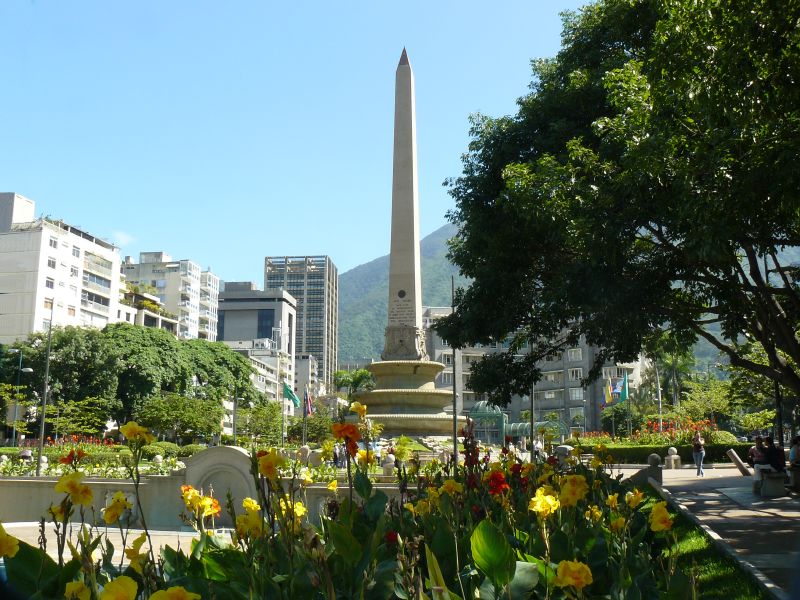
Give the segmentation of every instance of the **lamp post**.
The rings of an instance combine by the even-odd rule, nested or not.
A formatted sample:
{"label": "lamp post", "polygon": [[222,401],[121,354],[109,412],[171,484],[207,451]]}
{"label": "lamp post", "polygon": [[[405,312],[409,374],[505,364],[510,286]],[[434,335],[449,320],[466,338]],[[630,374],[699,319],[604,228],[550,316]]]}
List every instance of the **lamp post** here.
{"label": "lamp post", "polygon": [[14,447],[18,447],[17,434],[17,429],[16,424],[18,420],[19,398],[21,383],[21,374],[24,373],[28,374],[33,373],[33,369],[29,367],[22,368],[23,358],[23,354],[20,348],[13,348],[8,350],[9,354],[19,354],[16,391],[17,397],[14,402],[14,413],[12,425],[12,443]]}
{"label": "lamp post", "polygon": [[[458,412],[457,408],[459,395],[457,391],[457,382],[456,378],[457,370],[456,366],[460,358],[458,355],[458,349],[454,345],[453,350],[453,382],[452,410],[453,416],[453,432],[452,436],[453,446],[453,456],[454,476],[458,465],[458,434],[457,430],[458,416]],[[455,313],[454,294],[454,276],[451,274],[451,307],[452,313]]]}
{"label": "lamp post", "polygon": [[48,324],[48,330],[46,354],[42,406],[42,413],[41,417],[37,457],[36,476],[41,476],[41,462],[43,450],[47,401],[49,390],[49,377],[50,359],[53,313],[55,302],[55,297],[51,301],[50,320]]}
{"label": "lamp post", "polygon": [[233,443],[235,447],[237,444],[237,409],[239,400],[240,402],[244,398],[234,397],[233,400],[233,418],[232,425]]}

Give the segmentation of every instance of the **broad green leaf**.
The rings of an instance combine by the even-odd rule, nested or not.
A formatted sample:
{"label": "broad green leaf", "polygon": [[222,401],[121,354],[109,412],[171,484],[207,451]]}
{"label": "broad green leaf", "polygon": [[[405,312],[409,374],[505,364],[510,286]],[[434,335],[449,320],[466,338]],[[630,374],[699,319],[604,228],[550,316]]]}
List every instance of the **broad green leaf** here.
{"label": "broad green leaf", "polygon": [[517,561],[515,573],[513,578],[508,586],[508,591],[511,598],[516,599],[530,598],[539,580],[539,573],[537,565],[533,563]]}
{"label": "broad green leaf", "polygon": [[327,529],[330,534],[333,547],[336,552],[348,565],[353,566],[362,558],[362,547],[349,530],[335,521],[331,521],[327,523]]}
{"label": "broad green leaf", "polygon": [[499,529],[487,520],[480,522],[473,532],[471,538],[472,553],[476,566],[490,578],[497,588],[502,588],[513,578],[516,567],[516,561],[514,553],[506,538]]}
{"label": "broad green leaf", "polygon": [[366,500],[370,497],[372,489],[372,484],[370,481],[368,476],[361,470],[358,469],[353,479],[353,486],[356,492],[362,499]]}

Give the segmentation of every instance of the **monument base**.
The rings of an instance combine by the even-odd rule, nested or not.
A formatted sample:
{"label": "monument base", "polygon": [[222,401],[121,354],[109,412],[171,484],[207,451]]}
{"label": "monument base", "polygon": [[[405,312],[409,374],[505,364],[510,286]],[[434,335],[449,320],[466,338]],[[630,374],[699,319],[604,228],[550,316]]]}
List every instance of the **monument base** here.
{"label": "monument base", "polygon": [[[441,363],[430,361],[404,360],[374,362],[366,367],[374,376],[377,382],[373,391],[357,393],[356,400],[367,405],[369,418],[384,425],[382,437],[391,437],[401,435],[416,437],[435,435],[440,436],[452,436],[453,428],[453,415],[445,412],[445,407],[452,406],[452,391],[435,388],[434,378],[445,368]],[[457,417],[457,427],[460,431],[467,421],[464,417]]]}

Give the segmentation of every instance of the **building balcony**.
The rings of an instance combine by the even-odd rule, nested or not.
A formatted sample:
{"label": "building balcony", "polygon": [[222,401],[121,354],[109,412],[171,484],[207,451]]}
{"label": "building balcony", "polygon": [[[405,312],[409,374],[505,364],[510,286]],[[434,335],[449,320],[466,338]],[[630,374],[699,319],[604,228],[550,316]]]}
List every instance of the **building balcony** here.
{"label": "building balcony", "polygon": [[102,295],[110,297],[111,293],[110,288],[98,284],[87,280],[83,280],[82,284],[83,288],[102,294]]}
{"label": "building balcony", "polygon": [[89,258],[88,257],[84,259],[83,264],[84,271],[90,271],[106,277],[111,278],[112,274],[112,266],[110,262],[101,259]]}
{"label": "building balcony", "polygon": [[92,311],[100,313],[105,315],[109,313],[109,307],[105,305],[85,299],[81,299],[81,304],[82,308]]}

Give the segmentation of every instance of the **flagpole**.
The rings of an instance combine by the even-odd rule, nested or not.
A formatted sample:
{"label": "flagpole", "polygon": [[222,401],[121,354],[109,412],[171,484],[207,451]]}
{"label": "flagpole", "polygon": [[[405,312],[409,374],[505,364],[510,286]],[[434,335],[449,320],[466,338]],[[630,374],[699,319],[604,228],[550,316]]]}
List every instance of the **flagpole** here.
{"label": "flagpole", "polygon": [[304,446],[307,442],[307,428],[308,406],[308,390],[306,385],[303,402],[303,425],[302,440]]}

